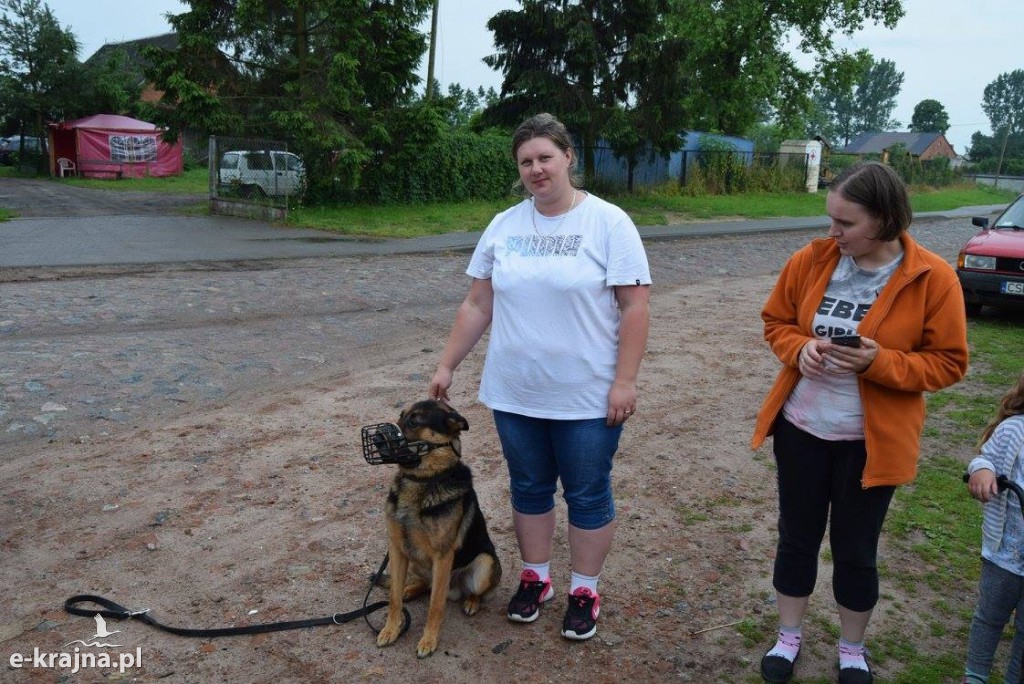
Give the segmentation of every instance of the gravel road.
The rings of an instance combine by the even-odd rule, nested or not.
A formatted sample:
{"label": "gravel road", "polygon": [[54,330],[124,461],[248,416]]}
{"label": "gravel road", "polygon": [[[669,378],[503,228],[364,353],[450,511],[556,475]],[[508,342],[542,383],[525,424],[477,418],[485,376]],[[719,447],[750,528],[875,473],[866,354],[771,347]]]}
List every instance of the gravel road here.
{"label": "gravel road", "polygon": [[[204,409],[234,396],[348,371],[369,358],[395,334],[423,336],[425,346],[440,346],[467,285],[464,253],[252,262],[247,264],[163,266],[146,269],[63,269],[53,280],[36,270],[35,280],[3,283],[4,304],[0,316],[0,342],[7,352],[0,366],[0,444],[17,452],[57,439],[89,439],[123,426],[136,426],[157,416]],[[787,256],[817,233],[806,232],[652,241],[647,245],[656,287],[695,282],[709,276],[756,276],[777,272]],[[973,230],[966,220],[927,221],[914,227],[914,236],[950,260]]]}

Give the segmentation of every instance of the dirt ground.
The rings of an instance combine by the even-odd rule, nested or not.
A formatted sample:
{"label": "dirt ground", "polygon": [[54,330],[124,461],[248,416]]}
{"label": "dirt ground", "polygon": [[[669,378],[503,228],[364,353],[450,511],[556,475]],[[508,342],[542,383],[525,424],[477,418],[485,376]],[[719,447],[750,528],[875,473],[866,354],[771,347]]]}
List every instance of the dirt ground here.
{"label": "dirt ground", "polygon": [[[518,565],[502,459],[489,412],[475,400],[484,345],[457,372],[451,399],[472,426],[462,442],[505,572],[501,585],[472,619],[450,604],[436,655],[418,661],[414,649],[425,618],[425,601],[410,603],[413,628],[392,647],[379,650],[366,623],[212,640],[171,636],[136,621],[110,622],[109,654],[141,652],[141,668],[82,670],[30,666],[32,652],[66,653],[95,632],[94,621],[62,612],[64,598],[81,593],[100,594],[176,627],[215,627],[323,616],[356,609],[386,549],[382,509],[391,467],[366,465],[358,446],[360,426],[395,418],[402,404],[421,398],[466,285],[466,254],[309,260],[196,271],[164,268],[122,274],[113,269],[35,274],[0,284],[0,392],[0,678],[6,681],[327,682],[370,681],[465,682],[532,681],[757,681],[757,662],[773,636],[775,621],[770,575],[775,541],[775,493],[769,448],[754,454],[747,448],[755,412],[778,367],[762,339],[758,312],[785,258],[814,234],[803,233],[650,242],[648,248],[654,279],[650,344],[642,369],[639,413],[628,423],[614,471],[619,531],[600,583],[603,601],[598,636],[585,643],[566,642],[559,635],[568,573],[563,504],[552,563],[558,598],[533,625],[510,624],[503,609],[515,586]],[[827,566],[822,571],[797,672],[801,682],[834,679],[834,638],[820,625],[833,622]],[[967,220],[930,222],[914,230],[918,238],[950,259],[972,231]],[[877,629],[896,618],[918,635],[914,606],[928,606],[927,589],[913,597],[888,594],[883,601],[912,609],[878,612]],[[927,653],[962,649],[964,645],[921,634],[914,642]],[[876,667],[880,681],[897,675],[899,664]],[[30,660],[20,669],[9,664],[19,652]],[[753,638],[739,630],[740,620],[755,627]],[[926,455],[942,445],[925,443]]]}

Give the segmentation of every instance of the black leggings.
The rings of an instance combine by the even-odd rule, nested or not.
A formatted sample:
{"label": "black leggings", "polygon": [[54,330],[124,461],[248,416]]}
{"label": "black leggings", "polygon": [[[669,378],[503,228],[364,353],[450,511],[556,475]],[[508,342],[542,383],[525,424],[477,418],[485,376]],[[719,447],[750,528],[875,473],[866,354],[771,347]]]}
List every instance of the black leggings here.
{"label": "black leggings", "polygon": [[779,508],[779,537],[773,580],[774,588],[784,595],[794,597],[811,596],[816,582],[819,551],[831,510],[830,543],[833,559],[833,594],[839,606],[859,612],[871,610],[878,601],[877,547],[881,530],[895,487],[886,486],[864,489],[860,484],[866,458],[865,441],[829,441],[818,438],[797,428],[780,415],[776,421],[773,444],[778,473]]}

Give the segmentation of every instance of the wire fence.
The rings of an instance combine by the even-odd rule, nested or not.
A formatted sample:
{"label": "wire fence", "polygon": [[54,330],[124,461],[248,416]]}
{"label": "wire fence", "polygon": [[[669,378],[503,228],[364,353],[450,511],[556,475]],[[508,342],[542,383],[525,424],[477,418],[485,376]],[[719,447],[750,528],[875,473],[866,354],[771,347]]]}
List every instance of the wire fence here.
{"label": "wire fence", "polygon": [[[232,210],[232,204],[271,208],[286,212],[289,206],[301,199],[306,186],[306,173],[304,164],[299,156],[289,151],[285,142],[269,140],[215,136],[209,139],[208,163],[210,196],[215,207],[220,207],[223,213],[240,213]],[[241,213],[248,215],[251,211],[242,208]]]}
{"label": "wire fence", "polygon": [[615,156],[611,148],[599,145],[593,148],[594,170],[593,177],[600,187],[616,191],[661,187],[670,184],[679,185],[678,191],[687,194],[728,194],[744,192],[778,192],[801,191],[808,185],[808,155],[803,153],[762,153],[738,150],[681,150],[668,156],[647,153],[632,164]]}

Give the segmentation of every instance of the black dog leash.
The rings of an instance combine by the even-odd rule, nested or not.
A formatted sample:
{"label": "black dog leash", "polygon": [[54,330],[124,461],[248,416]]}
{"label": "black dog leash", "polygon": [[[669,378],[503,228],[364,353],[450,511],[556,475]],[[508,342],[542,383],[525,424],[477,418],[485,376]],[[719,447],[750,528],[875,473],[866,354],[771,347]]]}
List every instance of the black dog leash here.
{"label": "black dog leash", "polygon": [[[149,609],[139,610],[131,610],[107,598],[95,595],[83,594],[73,596],[64,601],[64,610],[70,614],[88,617],[99,615],[105,618],[120,620],[133,618],[166,632],[180,636],[214,638],[226,636],[249,635],[291,630],[327,625],[340,625],[351,621],[359,617],[364,617],[367,623],[375,633],[380,632],[369,623],[368,615],[387,606],[388,601],[381,601],[367,605],[368,598],[376,582],[382,574],[388,562],[388,556],[386,555],[378,571],[374,575],[361,608],[345,613],[339,613],[319,618],[259,624],[239,627],[204,629],[182,628],[164,625],[149,615]],[[407,609],[403,608],[403,625],[399,635],[406,633],[411,624],[411,617]],[[83,608],[79,605],[88,603],[102,606],[101,610]]]}

